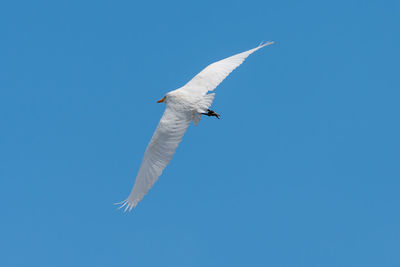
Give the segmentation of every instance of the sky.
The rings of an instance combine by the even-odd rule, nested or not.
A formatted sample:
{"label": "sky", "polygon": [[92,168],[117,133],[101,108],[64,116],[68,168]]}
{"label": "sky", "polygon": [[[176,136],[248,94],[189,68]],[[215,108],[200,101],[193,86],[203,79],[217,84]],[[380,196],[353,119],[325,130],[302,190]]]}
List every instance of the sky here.
{"label": "sky", "polygon": [[[0,266],[80,267],[133,266],[178,266],[371,267],[400,266],[400,161],[399,89],[400,1],[365,0],[307,1],[236,1],[100,1],[7,1],[0,1]],[[221,114],[223,119],[203,118],[198,127],[190,126],[172,161],[153,188],[132,213],[124,213],[112,204],[124,200],[130,192],[145,149],[166,106],[155,103],[167,92],[181,87],[203,68],[212,62],[255,47],[262,41],[272,41],[276,43],[254,53],[218,87],[212,109]]]}

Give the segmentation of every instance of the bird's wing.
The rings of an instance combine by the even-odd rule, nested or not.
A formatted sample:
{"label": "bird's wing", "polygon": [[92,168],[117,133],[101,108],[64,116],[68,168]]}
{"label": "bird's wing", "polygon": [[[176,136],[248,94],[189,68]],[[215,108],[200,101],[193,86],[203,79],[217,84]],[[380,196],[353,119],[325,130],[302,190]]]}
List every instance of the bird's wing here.
{"label": "bird's wing", "polygon": [[216,62],[209,65],[205,68],[193,78],[185,85],[180,89],[192,94],[205,95],[208,91],[212,91],[235,69],[244,62],[244,61],[249,55],[267,45],[273,44],[273,42],[268,42],[257,47],[249,50],[232,56]]}
{"label": "bird's wing", "polygon": [[189,124],[191,120],[191,114],[187,114],[184,112],[178,112],[167,104],[166,109],[155,131],[149,144],[146,149],[145,153],[132,190],[128,198],[124,201],[117,204],[121,204],[121,208],[125,206],[125,211],[133,209],[144,196],[158,179],[164,169],[169,163]]}

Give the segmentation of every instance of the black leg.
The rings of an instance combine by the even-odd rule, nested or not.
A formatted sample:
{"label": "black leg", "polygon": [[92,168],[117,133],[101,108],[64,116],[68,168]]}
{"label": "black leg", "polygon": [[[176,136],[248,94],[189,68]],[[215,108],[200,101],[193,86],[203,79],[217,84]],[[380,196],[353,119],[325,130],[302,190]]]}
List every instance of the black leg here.
{"label": "black leg", "polygon": [[218,118],[219,119],[220,119],[220,115],[215,112],[215,111],[208,109],[206,110],[209,112],[205,113],[201,113],[204,115],[209,116],[214,116]]}

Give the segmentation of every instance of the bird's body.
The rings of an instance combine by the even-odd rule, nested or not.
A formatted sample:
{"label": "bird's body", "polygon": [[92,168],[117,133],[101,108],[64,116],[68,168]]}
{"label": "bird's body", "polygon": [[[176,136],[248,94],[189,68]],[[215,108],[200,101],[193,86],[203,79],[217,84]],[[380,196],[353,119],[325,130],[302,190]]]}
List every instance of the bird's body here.
{"label": "bird's body", "polygon": [[166,96],[165,102],[167,106],[169,106],[178,112],[188,112],[197,110],[199,108],[199,104],[203,98],[203,96],[197,95],[192,95],[189,93],[180,88],[175,90],[174,90],[167,93]]}
{"label": "bird's body", "polygon": [[119,204],[127,210],[132,210],[144,196],[157,180],[166,166],[167,166],[191,121],[196,125],[198,124],[202,115],[213,116],[219,118],[220,115],[209,109],[216,93],[207,94],[207,92],[213,90],[237,67],[252,53],[263,47],[273,43],[272,41],[255,48],[216,62],[208,66],[184,86],[178,89],[168,92],[158,103],[166,102],[166,109],[158,125],[146,150],[133,188],[127,199]]}

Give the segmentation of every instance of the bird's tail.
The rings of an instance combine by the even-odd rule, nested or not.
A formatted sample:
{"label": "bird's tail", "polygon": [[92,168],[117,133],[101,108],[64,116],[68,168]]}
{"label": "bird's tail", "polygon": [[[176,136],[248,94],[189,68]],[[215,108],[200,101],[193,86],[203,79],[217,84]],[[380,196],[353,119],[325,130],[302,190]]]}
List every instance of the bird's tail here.
{"label": "bird's tail", "polygon": [[201,116],[202,113],[206,113],[208,109],[211,105],[214,99],[215,95],[215,93],[210,93],[212,94],[207,94],[203,96],[203,98],[198,104],[197,108],[193,113],[192,118],[194,125],[196,125],[200,122]]}

